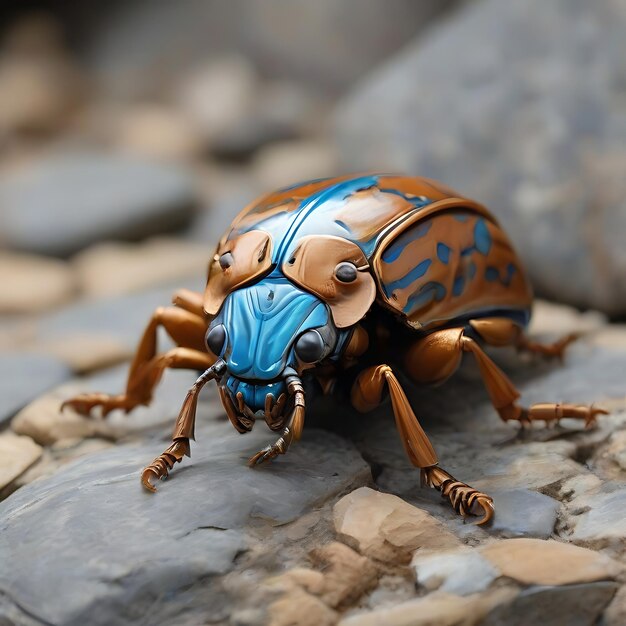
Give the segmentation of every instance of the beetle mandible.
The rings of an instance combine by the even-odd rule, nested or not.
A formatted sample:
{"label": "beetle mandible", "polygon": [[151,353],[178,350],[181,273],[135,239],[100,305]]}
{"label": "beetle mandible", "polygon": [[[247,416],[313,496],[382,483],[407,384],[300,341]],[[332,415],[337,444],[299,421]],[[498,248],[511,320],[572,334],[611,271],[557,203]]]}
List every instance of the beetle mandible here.
{"label": "beetle mandible", "polygon": [[[204,294],[183,290],[174,295],[174,307],[157,309],[146,328],[130,368],[125,392],[115,396],[96,393],[81,394],[63,403],[85,415],[99,405],[104,415],[117,408],[127,411],[149,402],[165,368],[188,368],[204,371],[187,394],[174,428],[172,445],[143,470],[141,481],[146,488],[155,491],[151,480],[166,477],[174,464],[190,453],[198,395],[205,382],[216,379],[223,407],[233,426],[242,434],[251,430],[256,420],[263,419],[273,431],[281,431],[277,441],[250,457],[251,467],[285,453],[292,442],[301,437],[305,415],[305,384],[315,382],[322,391],[331,392],[335,382],[353,379],[350,396],[353,406],[364,413],[377,407],[388,392],[400,437],[410,461],[420,469],[423,483],[440,491],[461,515],[479,514],[481,524],[492,519],[493,499],[453,477],[439,465],[437,454],[415,415],[393,369],[399,367],[418,384],[440,384],[456,371],[465,352],[473,356],[494,407],[502,419],[526,425],[538,419],[550,423],[565,417],[578,418],[591,425],[603,410],[589,406],[549,403],[520,407],[516,387],[480,346],[507,346],[551,356],[561,355],[572,336],[547,346],[528,340],[524,331],[530,316],[532,293],[526,273],[506,234],[486,208],[439,183],[423,178],[389,175],[354,175],[310,181],[271,193],[243,209],[221,240],[210,266]],[[156,332],[162,326],[178,346],[164,354],[157,353]],[[389,340],[380,341],[380,329],[386,329]]]}

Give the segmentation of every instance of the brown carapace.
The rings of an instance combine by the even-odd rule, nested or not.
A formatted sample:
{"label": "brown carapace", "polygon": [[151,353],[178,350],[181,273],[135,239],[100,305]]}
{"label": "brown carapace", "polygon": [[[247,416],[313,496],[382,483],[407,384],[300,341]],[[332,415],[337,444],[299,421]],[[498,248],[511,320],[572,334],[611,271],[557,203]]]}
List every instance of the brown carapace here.
{"label": "brown carapace", "polygon": [[[422,483],[439,490],[460,515],[480,515],[479,523],[490,521],[494,511],[492,499],[444,471],[394,372],[400,369],[418,384],[440,384],[453,375],[465,353],[474,359],[496,412],[505,420],[525,425],[538,420],[551,424],[565,417],[581,419],[589,427],[603,410],[587,406],[553,403],[519,406],[516,388],[481,346],[510,346],[548,356],[561,356],[573,336],[547,346],[528,340],[524,331],[530,315],[532,295],[522,264],[496,219],[482,206],[428,179],[383,175],[365,175],[311,181],[266,196],[243,210],[223,237],[211,262],[205,294],[181,291],[174,296],[174,306],[157,309],[148,324],[130,368],[126,390],[117,396],[89,392],[63,403],[86,415],[98,405],[104,415],[115,409],[129,410],[149,402],[165,368],[184,368],[204,371],[189,391],[175,425],[172,445],[142,471],[142,484],[154,492],[153,480],[164,477],[191,450],[198,394],[207,381],[216,380],[226,414],[239,433],[247,433],[259,419],[281,434],[276,442],[250,457],[252,466],[285,453],[292,441],[300,439],[305,419],[305,389],[329,393],[348,384],[352,404],[358,411],[372,411],[388,394],[398,431],[410,462],[421,470]],[[162,327],[178,346],[164,353],[157,352],[157,329]]]}

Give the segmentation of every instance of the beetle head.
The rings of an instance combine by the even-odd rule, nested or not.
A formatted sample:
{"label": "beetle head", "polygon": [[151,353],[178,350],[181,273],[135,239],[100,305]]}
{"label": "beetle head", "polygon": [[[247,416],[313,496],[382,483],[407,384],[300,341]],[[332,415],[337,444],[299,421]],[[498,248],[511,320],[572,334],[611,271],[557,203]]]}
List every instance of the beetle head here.
{"label": "beetle head", "polygon": [[326,360],[338,358],[350,334],[351,327],[362,319],[374,300],[376,289],[367,261],[359,247],[351,241],[335,236],[303,236],[293,243],[273,250],[271,235],[263,231],[251,230],[223,243],[213,261],[205,294],[205,310],[214,317],[207,333],[207,344],[210,350],[224,361],[228,375],[224,376],[222,385],[238,410],[255,414],[279,399],[285,388],[284,379],[292,374],[300,374]]}

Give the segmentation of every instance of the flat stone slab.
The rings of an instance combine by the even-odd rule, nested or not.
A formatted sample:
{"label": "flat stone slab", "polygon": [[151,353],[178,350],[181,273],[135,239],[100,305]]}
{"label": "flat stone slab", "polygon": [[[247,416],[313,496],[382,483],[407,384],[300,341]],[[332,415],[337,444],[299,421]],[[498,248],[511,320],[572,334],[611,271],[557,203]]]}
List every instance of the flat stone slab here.
{"label": "flat stone slab", "polygon": [[147,619],[150,624],[164,624],[183,613],[194,613],[193,624],[210,618],[213,603],[223,604],[225,592],[210,577],[228,572],[252,540],[245,530],[251,526],[285,524],[340,493],[369,480],[369,468],[352,446],[338,436],[310,429],[286,457],[253,470],[246,467],[245,459],[277,436],[261,426],[244,438],[229,430],[227,423],[213,423],[198,428],[198,444],[193,444],[192,459],[179,464],[154,495],[141,488],[138,472],[168,445],[157,438],[141,444],[129,444],[82,459],[46,479],[25,486],[0,504],[0,563],[12,566],[0,568],[0,617],[27,624],[27,616],[58,625],[99,625],[136,623],[137,619]]}
{"label": "flat stone slab", "polygon": [[1,240],[6,246],[48,255],[69,255],[97,241],[108,239],[135,239],[181,227],[190,221],[196,200],[191,177],[179,168],[138,159],[86,150],[65,152],[37,160],[22,169],[0,176],[0,197],[3,207],[0,223]]}

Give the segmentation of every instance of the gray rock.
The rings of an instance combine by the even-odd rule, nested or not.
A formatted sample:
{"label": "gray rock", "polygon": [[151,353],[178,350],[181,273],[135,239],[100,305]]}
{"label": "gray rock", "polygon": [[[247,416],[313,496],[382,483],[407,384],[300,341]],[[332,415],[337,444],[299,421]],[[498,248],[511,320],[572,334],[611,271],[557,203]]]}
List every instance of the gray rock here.
{"label": "gray rock", "polygon": [[518,537],[522,536],[543,538],[547,539],[552,535],[560,506],[559,501],[540,493],[524,489],[516,489],[508,491],[490,491],[489,493],[497,504],[497,510],[491,526],[492,530],[500,532],[504,537]]}
{"label": "gray rock", "polygon": [[267,526],[284,525],[354,485],[366,482],[370,471],[357,452],[339,437],[310,429],[285,458],[252,471],[244,462],[249,455],[277,435],[260,427],[242,439],[225,424],[200,424],[198,429],[198,443],[193,446],[192,459],[175,468],[168,481],[161,483],[158,494],[146,493],[139,484],[139,470],[166,446],[162,440],[126,445],[80,460],[48,478],[27,485],[0,504],[0,562],[12,566],[0,568],[0,618],[28,624],[28,617],[57,625],[151,623],[198,623],[226,618],[230,611],[229,594],[217,577],[231,570],[238,555],[255,543],[251,529],[265,537],[270,531]]}
{"label": "gray rock", "polygon": [[626,543],[626,520],[624,514],[626,507],[626,491],[622,483],[605,484],[603,490],[598,493],[584,494],[576,498],[569,503],[570,514],[567,518],[567,524],[571,529],[568,535],[568,539],[577,543],[597,547],[613,546],[618,549]]}
{"label": "gray rock", "polygon": [[0,181],[0,201],[3,207],[0,223],[3,244],[13,248],[54,255],[68,255],[102,239],[135,239],[180,227],[189,222],[193,214],[195,199],[191,178],[185,173],[172,166],[83,150],[60,153],[29,164],[19,170],[4,174]]}
{"label": "gray rock", "polygon": [[44,392],[68,379],[71,375],[71,371],[64,363],[50,356],[33,353],[3,352],[0,355],[0,396],[2,403],[0,410],[0,427],[12,417],[15,413],[29,402]]}
{"label": "gray rock", "polygon": [[558,587],[532,587],[523,591],[509,603],[500,605],[493,609],[481,623],[485,626],[525,626],[529,624],[541,624],[547,626],[560,626],[564,624],[571,626],[590,626],[594,624],[615,593],[619,585],[612,582],[591,583]]}
{"label": "gray rock", "polygon": [[626,164],[623,81],[626,65],[626,5],[610,0],[594,2],[559,0],[546,4],[540,0],[486,1],[471,3],[426,37],[421,37],[377,72],[343,102],[337,114],[336,128],[345,166],[351,170],[378,169],[403,171],[438,179],[491,208],[509,230],[539,292],[553,299],[616,314],[626,314],[626,257],[622,251],[626,227]]}
{"label": "gray rock", "polygon": [[[301,80],[317,88],[340,90],[398,48],[443,10],[455,4],[453,0],[427,0],[417,3],[406,0],[389,0],[383,5],[375,0],[346,0],[340,3],[324,0],[313,3],[301,0],[286,3],[279,0],[233,0],[229,2],[186,0],[175,7],[168,3],[139,0],[127,3],[106,20],[95,25],[87,44],[86,57],[107,91],[134,95],[161,90],[193,65],[226,51],[235,51],[253,59],[263,74]],[[168,58],[167,64],[154,61]]]}
{"label": "gray rock", "polygon": [[71,341],[74,337],[80,340],[81,336],[105,337],[127,342],[134,347],[137,343],[154,310],[160,306],[170,306],[173,294],[177,289],[188,288],[197,291],[203,291],[206,279],[198,274],[199,277],[178,281],[174,284],[133,294],[114,297],[109,299],[82,302],[42,318],[38,323],[36,333],[39,338]]}
{"label": "gray rock", "polygon": [[484,591],[500,574],[491,563],[476,551],[466,549],[454,552],[429,554],[422,556],[417,552],[413,560],[412,565],[415,569],[417,583],[431,590],[435,589],[452,594],[464,596]]}

